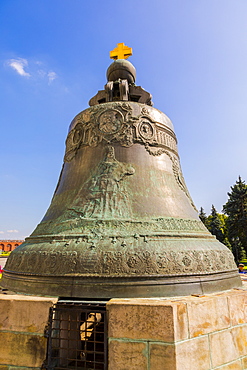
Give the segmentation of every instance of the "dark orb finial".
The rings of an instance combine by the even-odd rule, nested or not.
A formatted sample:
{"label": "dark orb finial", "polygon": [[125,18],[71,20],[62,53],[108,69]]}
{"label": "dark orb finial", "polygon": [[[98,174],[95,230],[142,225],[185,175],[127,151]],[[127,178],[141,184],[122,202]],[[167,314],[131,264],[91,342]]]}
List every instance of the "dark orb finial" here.
{"label": "dark orb finial", "polygon": [[116,81],[119,79],[123,80],[126,79],[130,84],[135,83],[136,75],[136,70],[134,66],[128,61],[125,59],[118,59],[115,61],[108,67],[107,72],[107,81]]}

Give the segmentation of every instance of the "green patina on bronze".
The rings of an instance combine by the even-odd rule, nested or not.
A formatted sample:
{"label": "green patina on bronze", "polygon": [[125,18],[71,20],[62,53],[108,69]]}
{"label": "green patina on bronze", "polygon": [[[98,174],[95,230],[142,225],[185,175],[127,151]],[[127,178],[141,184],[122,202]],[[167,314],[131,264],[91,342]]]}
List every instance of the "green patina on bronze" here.
{"label": "green patina on bronze", "polygon": [[116,160],[113,146],[107,146],[105,157],[99,164],[95,172],[85,185],[85,189],[87,190],[88,194],[87,198],[78,196],[76,200],[69,210],[71,214],[77,215],[82,218],[119,219],[131,217],[131,210],[127,187],[124,180],[126,176],[134,175],[135,171],[131,164],[122,163]]}
{"label": "green patina on bronze", "polygon": [[[23,244],[14,251],[9,258],[3,274],[3,286],[15,291],[31,294],[91,298],[170,296],[176,295],[199,294],[223,290],[241,286],[241,282],[230,250],[220,243],[209,233],[200,220],[183,178],[177,147],[177,140],[170,119],[163,113],[152,107],[151,95],[133,83],[133,78],[128,78],[130,62],[118,61],[109,69],[115,73],[110,73],[104,90],[100,91],[90,101],[90,107],[77,115],[71,123],[67,139],[63,168],[50,206],[41,222]],[[113,81],[109,77],[121,71],[121,77]]]}

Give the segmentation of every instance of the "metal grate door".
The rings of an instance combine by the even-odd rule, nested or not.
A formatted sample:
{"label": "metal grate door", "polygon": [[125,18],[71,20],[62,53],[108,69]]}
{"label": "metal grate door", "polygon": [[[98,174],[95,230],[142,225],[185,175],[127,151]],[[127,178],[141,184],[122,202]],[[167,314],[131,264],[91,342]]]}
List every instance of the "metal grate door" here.
{"label": "metal grate door", "polygon": [[93,370],[98,369],[107,370],[107,331],[106,308],[106,302],[90,301],[78,301],[60,300],[50,311],[49,324],[47,330],[48,344],[47,357],[44,367],[48,370],[81,369]]}

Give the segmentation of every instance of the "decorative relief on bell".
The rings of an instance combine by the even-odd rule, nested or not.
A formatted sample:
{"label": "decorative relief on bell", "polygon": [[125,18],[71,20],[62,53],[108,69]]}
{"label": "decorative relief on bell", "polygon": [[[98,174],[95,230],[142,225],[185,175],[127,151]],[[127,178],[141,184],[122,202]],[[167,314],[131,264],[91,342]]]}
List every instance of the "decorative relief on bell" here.
{"label": "decorative relief on bell", "polygon": [[88,146],[95,147],[103,141],[110,143],[117,142],[122,146],[129,147],[136,143],[141,143],[147,148],[151,146],[154,149],[147,152],[153,155],[160,155],[164,153],[164,149],[169,150],[178,156],[177,149],[177,143],[175,135],[172,131],[165,128],[154,121],[149,115],[149,109],[143,108],[139,114],[134,116],[132,106],[127,103],[109,103],[100,105],[96,110],[95,107],[89,108],[91,116],[87,113],[87,121],[84,121],[85,118],[83,114],[77,116],[77,122],[74,127],[69,133],[66,142],[66,150],[64,158],[64,162],[70,162],[75,156],[79,148],[83,146]]}
{"label": "decorative relief on bell", "polygon": [[139,130],[140,134],[144,139],[145,140],[152,140],[154,137],[154,129],[150,121],[146,119],[142,119],[142,121],[140,125],[139,126]]}
{"label": "decorative relief on bell", "polygon": [[99,130],[104,134],[114,134],[119,131],[123,123],[123,117],[120,111],[111,109],[107,110],[101,114],[100,115],[98,119],[99,123]]}
{"label": "decorative relief on bell", "polygon": [[181,170],[180,163],[177,157],[173,156],[172,155],[171,161],[172,159],[173,171],[174,175],[177,182],[180,188],[184,191],[186,195],[190,200],[192,206],[197,212],[197,209],[190,195],[187,187]]}
{"label": "decorative relief on bell", "polygon": [[130,275],[134,274],[138,276],[149,275],[173,274],[182,273],[186,275],[192,271],[196,274],[204,271],[207,273],[214,271],[221,271],[227,268],[234,268],[235,266],[230,253],[226,256],[224,252],[212,251],[202,253],[198,251],[194,251],[190,253],[184,252],[177,253],[174,251],[165,252],[162,255],[154,252],[145,251],[141,252],[136,251],[135,253],[111,252],[106,252],[104,256],[103,272],[107,274],[126,274]]}
{"label": "decorative relief on bell", "polygon": [[[172,162],[174,175],[179,186],[185,193],[190,200],[194,209],[197,210],[191,198],[185,183],[180,166],[177,150],[177,142],[174,134],[169,131],[161,127],[147,115],[151,112],[146,107],[142,107],[141,114],[134,116],[131,105],[127,103],[112,103],[110,110],[108,102],[107,109],[103,103],[97,110],[91,107],[91,117],[87,111],[86,117],[82,114],[77,117],[78,122],[68,135],[66,142],[66,152],[64,158],[64,162],[70,162],[75,156],[81,146],[87,146],[96,147],[103,140],[107,142],[118,142],[125,147],[129,147],[136,143],[140,143],[144,144],[145,148],[150,155],[157,156],[164,154],[168,155]],[[83,123],[83,118],[88,121]]]}
{"label": "decorative relief on bell", "polygon": [[180,274],[197,274],[202,272],[208,273],[224,271],[226,269],[235,269],[234,261],[230,251],[227,254],[225,250],[187,251],[178,251],[170,249],[160,252],[157,244],[158,251],[149,251],[137,246],[133,248],[133,244],[127,245],[128,250],[124,251],[113,250],[111,251],[100,251],[97,247],[92,249],[85,250],[83,243],[77,251],[63,251],[54,249],[50,251],[22,251],[18,253],[18,257],[10,261],[12,266],[16,271],[25,272],[33,271],[37,270],[38,274],[52,275],[61,273],[65,270],[67,274],[72,273],[79,273],[86,276],[89,273],[108,275],[130,275],[143,276],[147,275]]}
{"label": "decorative relief on bell", "polygon": [[207,229],[201,221],[193,219],[183,219],[167,217],[150,219],[151,220],[125,219],[124,222],[124,227],[121,219],[98,220],[93,218],[89,219],[82,218],[81,209],[77,212],[75,206],[72,211],[68,210],[67,214],[56,220],[56,222],[52,221],[44,221],[38,225],[32,236],[32,241],[36,235],[42,235],[51,240],[60,240],[61,236],[58,234],[65,230],[68,235],[77,233],[81,235],[81,237],[87,237],[91,233],[100,237],[110,237],[118,235],[134,236],[136,234],[142,235],[147,237],[153,233],[159,233],[160,236],[167,236],[175,232],[202,234],[204,238],[207,233]]}
{"label": "decorative relief on bell", "polygon": [[123,163],[116,160],[113,146],[107,146],[104,160],[100,162],[95,172],[92,176],[87,184],[83,185],[84,190],[88,188],[88,195],[85,200],[83,196],[78,198],[75,206],[70,207],[70,214],[73,218],[73,212],[82,218],[103,218],[101,219],[110,218],[131,218],[132,214],[131,209],[127,186],[125,180],[126,176],[134,175],[135,171],[134,167],[130,164]]}

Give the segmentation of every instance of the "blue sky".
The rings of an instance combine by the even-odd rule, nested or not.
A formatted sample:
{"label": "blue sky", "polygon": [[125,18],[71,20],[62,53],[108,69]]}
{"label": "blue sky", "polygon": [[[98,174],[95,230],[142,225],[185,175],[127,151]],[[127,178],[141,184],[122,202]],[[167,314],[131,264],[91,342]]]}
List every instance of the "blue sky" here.
{"label": "blue sky", "polygon": [[21,239],[29,235],[44,216],[57,183],[62,164],[68,127],[74,116],[88,107],[88,100],[106,84],[105,72],[110,63],[109,53],[120,41],[133,48],[133,56],[128,59],[137,69],[137,83],[153,95],[154,106],[168,115],[173,122],[178,141],[182,168],[187,186],[198,209],[202,206],[208,214],[213,203],[219,212],[227,199],[227,193],[240,174],[243,180],[247,178],[247,0],[130,0],[120,1],[104,0],[0,0],[0,103],[1,154],[0,179],[0,239]]}

